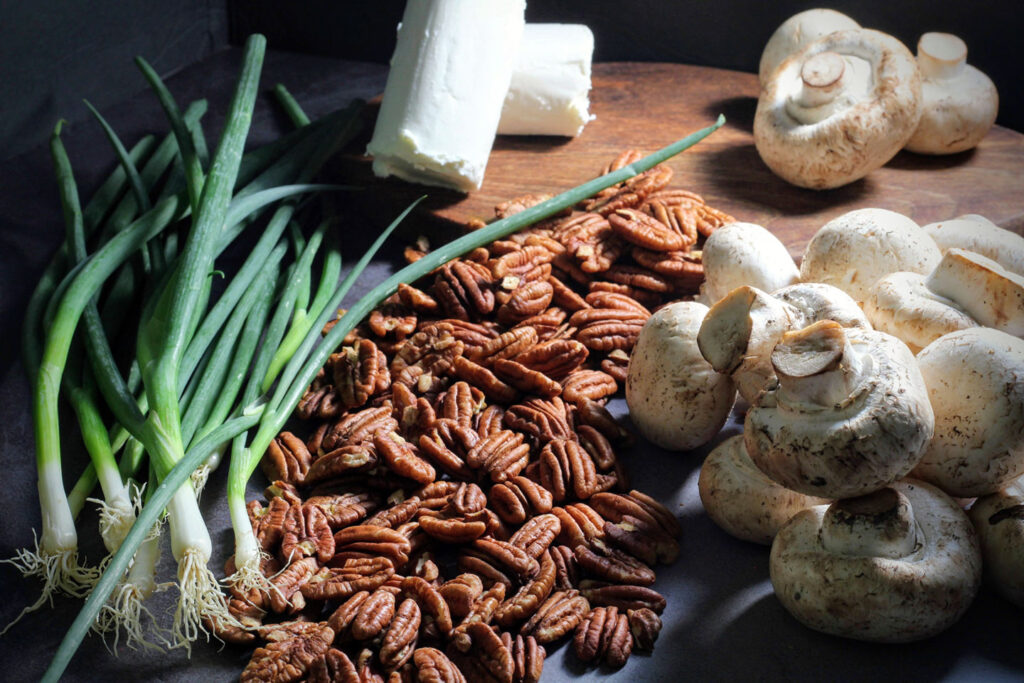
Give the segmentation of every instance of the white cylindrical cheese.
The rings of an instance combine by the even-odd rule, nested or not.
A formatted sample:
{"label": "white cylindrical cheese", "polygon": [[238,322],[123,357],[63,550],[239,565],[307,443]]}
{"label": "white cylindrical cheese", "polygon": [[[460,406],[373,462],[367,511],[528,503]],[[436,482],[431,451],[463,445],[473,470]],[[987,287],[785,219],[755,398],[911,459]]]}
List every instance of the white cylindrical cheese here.
{"label": "white cylindrical cheese", "polygon": [[380,177],[394,175],[414,182],[451,187],[465,192],[480,187],[518,54],[524,23],[525,0],[409,0],[405,9],[375,129],[366,152],[374,156],[373,170]]}
{"label": "white cylindrical cheese", "polygon": [[524,29],[519,56],[504,103],[498,130],[499,134],[578,136],[590,119],[588,95],[591,87],[591,64],[594,45],[593,34],[587,26],[575,24],[527,24]]}

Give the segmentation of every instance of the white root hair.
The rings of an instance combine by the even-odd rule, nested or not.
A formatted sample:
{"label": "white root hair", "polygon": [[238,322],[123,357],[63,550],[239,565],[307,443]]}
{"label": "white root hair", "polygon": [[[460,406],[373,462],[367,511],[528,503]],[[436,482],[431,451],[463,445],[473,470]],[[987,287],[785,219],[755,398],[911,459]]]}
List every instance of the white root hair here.
{"label": "white root hair", "polygon": [[173,647],[184,647],[190,655],[192,643],[202,635],[209,639],[209,625],[214,624],[220,627],[243,627],[228,610],[225,597],[216,578],[206,565],[206,561],[201,552],[194,548],[187,548],[178,561],[178,583],[180,594],[177,608],[175,612],[172,633]]}

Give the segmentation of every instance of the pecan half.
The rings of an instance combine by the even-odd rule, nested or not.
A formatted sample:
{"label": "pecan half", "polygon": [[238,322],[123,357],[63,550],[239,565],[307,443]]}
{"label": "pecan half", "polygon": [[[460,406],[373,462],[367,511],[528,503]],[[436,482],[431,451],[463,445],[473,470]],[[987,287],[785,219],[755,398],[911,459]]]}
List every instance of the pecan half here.
{"label": "pecan half", "polygon": [[680,250],[689,245],[686,238],[652,216],[636,209],[628,208],[621,208],[608,216],[609,223],[614,233],[622,239],[632,244],[654,251],[664,252]]}
{"label": "pecan half", "polygon": [[306,483],[312,485],[347,475],[365,472],[373,468],[377,463],[377,454],[372,443],[366,442],[356,445],[341,446],[320,456],[312,463],[306,476]]}
{"label": "pecan half", "polygon": [[562,392],[562,388],[558,382],[543,374],[529,368],[514,360],[498,359],[492,362],[492,366],[496,374],[507,383],[525,394],[548,398],[556,396]]}
{"label": "pecan half", "polygon": [[469,613],[474,603],[483,591],[483,583],[477,575],[469,573],[463,573],[441,585],[438,590],[441,595],[449,606],[449,610],[453,618],[462,619]]}
{"label": "pecan half", "polygon": [[397,530],[385,527],[373,526],[369,522],[359,525],[345,528],[335,533],[336,556],[333,565],[340,555],[348,559],[345,553],[362,553],[369,557],[378,556],[389,561],[396,566],[400,566],[406,562],[412,549],[409,539]]}
{"label": "pecan half", "polygon": [[280,681],[285,683],[299,680],[305,677],[313,663],[327,652],[333,642],[335,634],[331,628],[322,624],[318,624],[308,632],[288,638],[273,641],[255,650],[252,657],[240,677],[244,683],[260,681]]}
{"label": "pecan half", "polygon": [[303,441],[290,432],[281,432],[268,446],[261,460],[261,466],[264,473],[270,481],[281,480],[291,484],[302,484],[313,460],[312,456]]}
{"label": "pecan half", "polygon": [[580,593],[588,599],[593,605],[614,606],[621,610],[640,609],[645,608],[659,614],[663,611],[666,605],[665,599],[660,593],[646,586],[632,585],[610,585],[597,582],[582,582],[580,586]]}
{"label": "pecan half", "polygon": [[487,530],[487,522],[477,519],[470,519],[448,518],[423,514],[419,518],[420,528],[427,534],[440,542],[458,544],[469,542],[484,535]]}
{"label": "pecan half", "polygon": [[491,488],[489,498],[491,506],[502,520],[510,524],[523,524],[531,514],[545,513],[551,510],[553,503],[552,494],[541,485],[523,476],[516,476]]}
{"label": "pecan half", "polygon": [[378,589],[362,602],[355,616],[352,620],[348,631],[352,638],[359,641],[372,639],[380,634],[390,623],[395,614],[395,594],[386,590]]}
{"label": "pecan half", "polygon": [[563,380],[562,387],[565,400],[576,403],[586,399],[597,401],[610,397],[618,391],[618,386],[614,378],[603,372],[595,370],[580,369],[575,371]]}
{"label": "pecan half", "polygon": [[620,613],[616,607],[595,607],[577,627],[574,639],[574,652],[581,661],[590,663],[603,659],[611,668],[619,668],[624,665],[632,651],[633,641],[627,616]]}
{"label": "pecan half", "polygon": [[257,501],[251,501],[246,506],[250,521],[258,542],[263,552],[272,555],[276,554],[283,534],[285,519],[291,506],[282,498],[275,497],[271,499],[265,508]]}
{"label": "pecan half", "polygon": [[302,587],[302,593],[305,598],[312,600],[343,600],[361,591],[374,590],[384,584],[394,573],[393,567],[388,562],[371,573],[365,569],[351,565],[352,560],[348,560],[339,567],[324,567],[315,572]]}
{"label": "pecan half", "polygon": [[319,450],[325,453],[340,447],[360,444],[364,441],[371,440],[374,434],[381,429],[397,430],[397,423],[391,415],[391,407],[385,406],[369,408],[347,415],[330,426],[325,432],[319,445]]}
{"label": "pecan half", "polygon": [[453,362],[453,371],[456,377],[466,381],[483,392],[488,399],[500,403],[512,403],[519,395],[517,390],[497,377],[491,370],[475,362],[463,357],[457,357]]}
{"label": "pecan half", "polygon": [[296,408],[296,414],[300,419],[309,420],[314,418],[321,419],[332,419],[343,413],[343,405],[333,385],[318,383],[314,379],[314,382],[303,395]]}
{"label": "pecan half", "polygon": [[318,506],[306,505],[292,505],[285,518],[282,536],[280,553],[282,561],[286,564],[298,558],[315,556],[320,563],[325,563],[333,557],[335,550],[334,537],[326,516]]}
{"label": "pecan half", "polygon": [[616,349],[631,350],[634,345],[646,319],[632,312],[615,309],[600,309],[592,308],[578,311],[570,318],[570,324],[577,327],[576,339],[592,351],[602,351],[609,352]]}
{"label": "pecan half", "polygon": [[599,475],[590,454],[583,449],[578,442],[564,439],[553,439],[546,444],[540,454],[540,483],[552,493],[554,501],[560,502],[572,497],[583,501],[599,491],[609,488],[614,485],[614,478],[607,475]]}
{"label": "pecan half", "polygon": [[508,430],[503,430],[483,438],[467,453],[466,462],[469,467],[486,471],[494,483],[500,483],[519,474],[526,465],[529,457],[530,446],[524,443],[524,435]]}
{"label": "pecan half", "polygon": [[305,607],[304,590],[317,570],[317,562],[315,558],[307,557],[294,562],[288,567],[270,579],[273,588],[269,591],[270,599],[269,606],[274,613],[296,613]]}
{"label": "pecan half", "polygon": [[305,505],[317,507],[324,515],[330,528],[335,531],[358,522],[364,518],[378,507],[378,501],[372,494],[361,492],[310,497]]}
{"label": "pecan half", "polygon": [[532,557],[524,550],[508,542],[490,538],[482,538],[474,541],[471,547],[476,552],[482,555],[489,560],[495,562],[503,568],[509,570],[521,580],[528,580],[536,576],[539,570],[539,565],[536,559]]}
{"label": "pecan half", "polygon": [[512,358],[535,345],[538,339],[536,329],[530,326],[521,326],[507,331],[480,347],[475,348],[472,352],[467,353],[468,357],[475,361],[485,362],[502,358]]}
{"label": "pecan half", "polygon": [[395,356],[390,367],[393,382],[415,387],[422,393],[431,387],[436,378],[444,376],[451,368],[455,360],[463,354],[464,343],[454,337],[454,327],[449,323],[437,323],[421,329],[408,339]]}
{"label": "pecan half", "polygon": [[419,314],[434,314],[438,312],[440,307],[435,299],[425,292],[405,283],[399,283],[396,293],[399,299],[405,306]]}
{"label": "pecan half", "polygon": [[441,405],[439,410],[441,418],[452,420],[461,427],[472,429],[473,420],[476,414],[484,408],[484,396],[482,392],[464,381],[459,381],[452,385],[442,396],[440,400]]}
{"label": "pecan half", "polygon": [[333,369],[333,379],[343,405],[347,408],[357,408],[366,404],[370,397],[386,390],[390,386],[391,381],[386,358],[373,341],[361,339],[355,347],[345,347],[338,353],[332,355],[329,360]]}
{"label": "pecan half", "polygon": [[406,577],[403,581],[401,587],[404,593],[415,599],[429,619],[433,622],[442,635],[446,635],[451,632],[453,625],[450,612],[447,604],[436,588],[421,578],[417,577]]}
{"label": "pecan half", "polygon": [[521,587],[516,594],[501,604],[494,613],[494,620],[503,628],[510,629],[515,625],[533,616],[542,603],[548,596],[554,587],[557,574],[556,563],[551,553],[544,553],[541,560],[540,568],[536,577]]}
{"label": "pecan half", "polygon": [[554,380],[561,380],[578,368],[586,361],[589,354],[588,349],[581,342],[571,339],[553,339],[539,344],[517,355],[514,360],[526,367],[547,376]]}
{"label": "pecan half", "polygon": [[353,681],[358,681],[358,673],[355,665],[344,652],[331,647],[324,656],[316,660],[309,670],[308,683],[329,683]]}
{"label": "pecan half", "polygon": [[509,540],[510,544],[523,548],[531,557],[540,558],[560,532],[561,525],[557,516],[550,514],[545,514],[530,518]]}
{"label": "pecan half", "polygon": [[579,582],[578,567],[576,563],[575,554],[570,546],[558,545],[549,549],[549,553],[554,564],[555,570],[555,577],[554,588],[557,590],[569,590],[574,588]]}
{"label": "pecan half", "polygon": [[623,385],[626,381],[628,373],[629,354],[620,349],[615,349],[605,358],[600,363],[601,370],[613,378],[618,384]]}
{"label": "pecan half", "polygon": [[545,280],[535,280],[522,284],[511,292],[511,296],[497,309],[497,318],[500,323],[510,326],[539,313],[545,310],[551,302],[553,295],[553,287]]}
{"label": "pecan half", "polygon": [[513,683],[539,683],[542,674],[544,661],[546,657],[546,650],[531,636],[516,635],[514,639],[510,633],[504,632],[501,636],[501,640],[512,656],[514,669],[513,674]]}
{"label": "pecan half", "polygon": [[442,651],[429,647],[415,649],[413,656],[413,661],[416,672],[416,682],[421,683],[466,683],[466,679],[456,665]]}
{"label": "pecan half", "polygon": [[435,298],[448,316],[464,320],[476,320],[494,310],[495,301],[492,286],[491,271],[474,263],[466,261],[453,261],[440,268],[434,284]]}
{"label": "pecan half", "polygon": [[615,583],[648,586],[654,583],[656,576],[653,570],[639,560],[620,550],[610,548],[599,540],[593,540],[590,545],[597,551],[588,546],[580,545],[574,549],[579,567],[588,573],[600,579]]}
{"label": "pecan half", "polygon": [[651,610],[646,608],[630,609],[627,614],[630,628],[634,641],[634,645],[637,650],[646,651],[652,651],[662,627],[662,622],[659,616]]}
{"label": "pecan half", "polygon": [[573,437],[573,431],[570,425],[570,415],[565,403],[557,396],[549,400],[536,398],[528,400],[510,407],[506,411],[504,415],[504,422],[509,429],[517,430],[532,436],[542,444],[556,438],[569,439]]}
{"label": "pecan half", "polygon": [[333,612],[328,619],[328,624],[335,632],[340,639],[344,639],[348,635],[350,626],[359,613],[362,606],[371,594],[369,591],[363,590],[353,594],[346,599]]}
{"label": "pecan half", "polygon": [[394,431],[388,432],[380,431],[374,437],[374,445],[384,464],[393,472],[398,475],[412,480],[420,484],[427,484],[434,481],[436,477],[436,473],[433,467],[425,460],[419,457],[414,450],[412,445]]}
{"label": "pecan half", "polygon": [[545,644],[553,642],[575,629],[590,610],[589,601],[576,590],[557,591],[546,599],[537,611],[523,627],[521,631],[523,635],[532,635],[538,643]]}
{"label": "pecan half", "polygon": [[452,641],[456,648],[464,652],[468,652],[472,643],[472,639],[469,633],[469,627],[473,624],[489,625],[497,609],[505,598],[506,588],[503,583],[495,583],[486,591],[479,596],[461,623],[452,630]]}
{"label": "pecan half", "polygon": [[386,672],[397,669],[411,658],[416,646],[421,620],[421,609],[415,600],[407,597],[399,606],[384,635],[379,654],[379,659]]}

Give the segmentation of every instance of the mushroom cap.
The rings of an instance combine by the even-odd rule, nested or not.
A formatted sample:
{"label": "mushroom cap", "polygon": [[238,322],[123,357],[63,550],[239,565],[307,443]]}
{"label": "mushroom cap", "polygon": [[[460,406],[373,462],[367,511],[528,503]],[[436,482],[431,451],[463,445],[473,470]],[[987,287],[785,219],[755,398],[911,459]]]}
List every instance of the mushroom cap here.
{"label": "mushroom cap", "polygon": [[953,300],[979,323],[1019,337],[1024,336],[1024,277],[1008,271],[996,262],[979,254],[952,247],[943,256],[939,264],[926,279],[927,287],[937,294]]}
{"label": "mushroom cap", "polygon": [[919,39],[917,59],[922,73],[922,116],[916,130],[905,146],[908,151],[924,154],[953,154],[976,147],[994,124],[998,113],[998,93],[991,79],[978,69],[966,63],[967,49],[963,41],[954,35],[941,33],[926,33]]}
{"label": "mushroom cap", "polygon": [[[801,493],[828,498],[841,498],[860,495],[882,488],[908,474],[924,453],[934,429],[934,418],[925,385],[912,353],[901,340],[874,330],[844,329],[833,323],[820,322],[797,333],[789,333],[773,354],[773,363],[779,376],[779,387],[769,391],[747,412],[744,428],[746,446],[753,463],[776,482]],[[812,343],[806,351],[799,349],[799,336],[807,337],[823,325],[833,325],[829,336],[846,338],[827,347]],[[798,339],[789,350],[782,347],[795,335]],[[785,349],[785,368],[779,365]]]}
{"label": "mushroom cap", "polygon": [[809,507],[828,504],[829,500],[804,495],[781,486],[766,476],[755,466],[747,454],[741,434],[728,439],[714,449],[706,458],[700,471],[698,488],[701,500],[710,518],[727,533],[742,540],[770,545],[778,531],[794,514]]}
{"label": "mushroom cap", "polygon": [[837,287],[828,284],[815,282],[801,282],[772,292],[773,297],[797,309],[802,314],[805,325],[822,320],[832,320],[847,328],[872,329],[871,325],[863,310],[851,296]]}
{"label": "mushroom cap", "polygon": [[978,327],[945,335],[923,349],[917,358],[935,416],[934,435],[923,457],[913,471],[913,476],[929,481],[954,496],[971,497],[993,493],[1024,474],[1024,340],[990,328]]}
{"label": "mushroom cap", "polygon": [[1008,270],[1019,275],[1024,275],[1024,236],[998,226],[986,218],[976,214],[966,214],[950,220],[932,223],[922,227],[932,237],[941,251],[945,252],[951,248],[960,248],[980,254],[997,262]]}
{"label": "mushroom cap", "polygon": [[953,301],[938,295],[927,288],[924,275],[916,273],[899,272],[890,274],[875,283],[868,298],[864,303],[864,309],[874,328],[903,340],[915,354],[936,339],[951,332],[978,326],[977,322]]}
{"label": "mushroom cap", "polygon": [[819,282],[833,285],[844,291],[860,303],[866,300],[874,284],[883,277],[894,272],[911,272],[929,274],[938,264],[942,256],[933,240],[911,219],[899,213],[879,208],[865,208],[848,212],[829,221],[814,235],[806,247],[801,266],[801,279],[806,282]]}
{"label": "mushroom cap", "polygon": [[833,32],[848,29],[855,29],[861,27],[856,21],[844,14],[832,9],[817,8],[801,12],[790,17],[777,28],[766,44],[759,63],[759,79],[763,88],[768,77],[783,60],[809,43]]}
{"label": "mushroom cap", "polygon": [[705,278],[698,300],[710,306],[720,300],[737,287],[748,285],[766,291],[771,291],[799,281],[800,272],[784,244],[773,234],[762,226],[750,223],[734,222],[716,229],[707,239],[703,247],[701,257]]}
{"label": "mushroom cap", "polygon": [[965,514],[952,499],[927,483],[905,480],[867,496],[816,507],[797,513],[777,534],[770,553],[770,573],[774,591],[786,609],[803,624],[818,631],[853,639],[881,642],[907,642],[930,637],[948,628],[964,614],[975,596],[981,580],[982,563],[977,536]]}
{"label": "mushroom cap", "polygon": [[[769,77],[760,94],[754,121],[754,142],[762,159],[774,173],[792,184],[812,189],[828,189],[851,183],[883,165],[899,152],[916,129],[921,115],[921,77],[913,56],[901,42],[889,35],[869,29],[852,29],[832,33],[809,44],[783,62]],[[825,71],[835,77],[829,83],[812,81],[805,69],[815,70],[822,61],[831,62]],[[821,92],[832,90],[830,105],[823,109],[816,100],[807,102],[812,82]],[[844,59],[825,58],[830,53]]]}
{"label": "mushroom cap", "polygon": [[676,302],[660,309],[648,319],[641,331],[630,357],[626,386],[626,398],[632,421],[641,434],[660,447],[671,450],[689,450],[707,443],[720,431],[735,401],[735,387],[728,376],[716,372],[701,355],[696,342],[697,333],[709,308],[696,302]]}
{"label": "mushroom cap", "polygon": [[1024,607],[1024,480],[1018,480],[1001,491],[979,498],[967,512],[974,525],[980,540],[986,577],[999,593],[1018,606]]}

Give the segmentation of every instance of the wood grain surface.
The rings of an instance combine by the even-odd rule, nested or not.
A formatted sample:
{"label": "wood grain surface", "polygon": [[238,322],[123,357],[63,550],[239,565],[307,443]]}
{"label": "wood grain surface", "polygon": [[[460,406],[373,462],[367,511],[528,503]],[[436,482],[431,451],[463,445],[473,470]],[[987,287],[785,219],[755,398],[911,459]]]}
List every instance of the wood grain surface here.
{"label": "wood grain surface", "polygon": [[[605,63],[594,65],[591,111],[597,116],[578,138],[499,136],[492,152],[482,189],[466,195],[431,187],[423,209],[446,221],[462,222],[472,218],[492,218],[494,204],[527,192],[560,192],[594,176],[611,157],[631,147],[648,153],[713,122],[720,112],[727,117],[726,125],[703,142],[669,162],[676,173],[671,186],[696,191],[711,205],[726,211],[739,220],[758,223],[772,230],[797,257],[813,233],[830,219],[855,208],[876,207],[898,211],[923,224],[976,212],[1007,228],[1024,233],[1024,135],[996,125],[975,150],[951,156],[931,157],[901,152],[889,164],[857,182],[835,190],[815,191],[794,187],[774,175],[760,160],[753,142],[752,127],[758,89],[756,75],[705,67],[657,63]],[[368,202],[405,202],[424,193],[424,188],[393,179],[373,180],[367,159],[360,156],[361,143],[345,161],[346,171],[372,186]]]}

